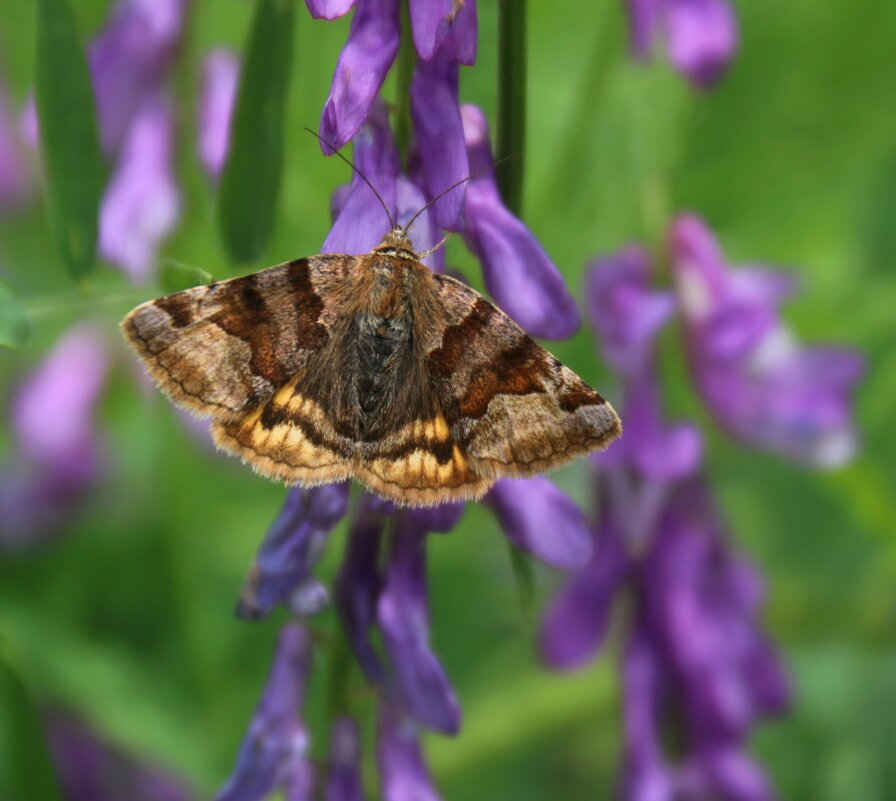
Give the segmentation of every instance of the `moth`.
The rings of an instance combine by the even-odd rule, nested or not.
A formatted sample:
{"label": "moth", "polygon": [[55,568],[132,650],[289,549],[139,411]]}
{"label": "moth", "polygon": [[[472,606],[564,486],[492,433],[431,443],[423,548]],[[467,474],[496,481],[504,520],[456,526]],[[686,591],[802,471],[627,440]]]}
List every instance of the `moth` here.
{"label": "moth", "polygon": [[375,493],[402,506],[424,506],[481,497],[498,478],[532,476],[590,451],[604,448],[621,433],[620,419],[607,401],[523,331],[511,318],[463,282],[428,270],[403,227],[392,225],[380,244],[366,255],[322,254],[284,263],[249,275],[189,289],[137,306],[121,323],[123,333],[163,392],[175,403],[213,421],[211,429],[217,448],[240,457],[262,476],[307,487],[354,478]]}

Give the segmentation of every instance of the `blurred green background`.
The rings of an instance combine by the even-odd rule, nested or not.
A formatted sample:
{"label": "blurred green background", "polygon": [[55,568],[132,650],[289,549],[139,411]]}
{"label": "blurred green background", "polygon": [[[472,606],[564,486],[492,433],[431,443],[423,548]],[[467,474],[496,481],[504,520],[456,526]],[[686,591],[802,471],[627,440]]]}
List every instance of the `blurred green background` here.
{"label": "blurred green background", "polygon": [[[713,431],[691,393],[677,341],[664,342],[663,366],[670,416],[695,416],[708,426],[710,471],[735,539],[769,576],[768,626],[792,668],[797,691],[791,716],[760,728],[753,747],[786,799],[888,799],[896,797],[896,344],[896,112],[893,77],[896,6],[883,0],[825,3],[809,0],[739,2],[743,46],[726,79],[711,93],[696,93],[658,59],[646,68],[628,62],[621,3],[530,3],[530,69],[524,217],[578,292],[588,258],[637,238],[659,250],[665,224],[675,210],[694,209],[709,219],[734,262],[765,262],[798,270],[805,290],[787,311],[801,337],[855,344],[871,365],[857,407],[865,447],[851,467],[823,475],[733,445]],[[68,324],[83,317],[98,321],[117,350],[116,372],[102,405],[100,423],[108,462],[104,481],[59,539],[28,555],[0,555],[0,627],[41,697],[74,708],[108,738],[181,774],[206,798],[226,778],[265,676],[281,616],[257,625],[235,620],[232,609],[251,558],[286,493],[190,436],[168,402],[136,383],[137,366],[118,339],[116,323],[133,304],[158,294],[158,286],[133,290],[119,272],[103,265],[90,282],[90,298],[78,293],[54,258],[41,210],[0,219],[0,264],[33,313],[34,335],[24,350],[0,352],[1,403]],[[532,642],[537,611],[561,576],[539,568],[534,611],[523,610],[503,539],[489,513],[471,507],[456,532],[430,540],[434,641],[463,704],[465,725],[458,739],[427,738],[437,784],[447,800],[611,798],[620,746],[620,723],[612,646],[596,666],[573,676],[551,675],[538,666]],[[316,127],[348,21],[314,22],[299,8],[282,193],[274,237],[255,268],[318,251],[329,227],[329,193],[350,176],[344,164],[324,157],[302,126]],[[196,101],[200,60],[213,45],[243,46],[252,7],[245,0],[197,0],[172,85],[179,113],[178,166],[186,214],[161,256],[199,266],[220,277],[238,272],[224,257],[214,217],[214,195],[195,158]],[[0,60],[14,101],[21,102],[33,82],[34,4],[28,0],[0,0]],[[492,119],[496,105],[496,3],[480,1],[480,62],[462,73],[461,99],[482,105]],[[552,350],[613,399],[617,391],[585,331]],[[106,18],[107,0],[72,0],[82,35],[89,38]],[[589,506],[589,477],[580,463],[558,474],[558,482]],[[309,721],[322,723],[326,664],[321,656],[312,682]],[[331,540],[319,574],[330,578],[340,562],[344,531]],[[453,241],[448,258],[481,286],[475,262]],[[334,622],[329,612],[313,623],[325,635]],[[371,697],[359,691],[357,709],[371,708]],[[1,430],[0,453],[9,448],[9,433]]]}

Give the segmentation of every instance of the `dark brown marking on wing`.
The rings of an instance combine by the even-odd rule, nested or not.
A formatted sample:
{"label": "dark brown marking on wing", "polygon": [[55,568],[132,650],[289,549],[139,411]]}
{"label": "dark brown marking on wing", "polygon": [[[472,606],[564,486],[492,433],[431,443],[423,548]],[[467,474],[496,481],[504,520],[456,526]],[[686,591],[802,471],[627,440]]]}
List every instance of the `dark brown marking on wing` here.
{"label": "dark brown marking on wing", "polygon": [[543,382],[545,367],[542,350],[528,337],[517,346],[499,353],[495,359],[484,365],[476,374],[468,389],[459,400],[459,411],[463,416],[473,419],[481,418],[487,412],[490,401],[497,395],[525,395],[546,392]]}
{"label": "dark brown marking on wing", "polygon": [[181,292],[154,300],[154,305],[168,315],[174,328],[183,328],[195,321],[195,299],[189,293]]}
{"label": "dark brown marking on wing", "polygon": [[468,314],[460,323],[446,328],[440,346],[429,354],[429,362],[443,379],[449,379],[464,359],[470,359],[469,344],[476,335],[487,328],[493,319],[499,312],[494,306],[480,297],[475,303]]}
{"label": "dark brown marking on wing", "polygon": [[558,399],[560,408],[565,412],[571,413],[584,406],[595,405],[602,405],[606,403],[605,399],[597,392],[582,384],[582,385],[570,388],[559,394]]}

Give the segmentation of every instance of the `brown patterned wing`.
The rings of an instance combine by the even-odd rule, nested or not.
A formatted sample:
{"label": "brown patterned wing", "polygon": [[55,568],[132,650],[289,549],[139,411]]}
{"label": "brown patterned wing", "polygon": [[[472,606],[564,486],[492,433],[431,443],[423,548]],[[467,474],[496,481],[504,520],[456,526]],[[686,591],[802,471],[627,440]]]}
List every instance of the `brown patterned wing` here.
{"label": "brown patterned wing", "polygon": [[122,330],[158,385],[176,403],[196,413],[210,416],[220,422],[234,422],[260,407],[302,370],[309,356],[322,347],[329,337],[326,299],[334,287],[342,284],[354,261],[351,257],[322,255],[278,265],[250,275],[182,291],[138,306],[122,321]]}
{"label": "brown patterned wing", "polygon": [[524,332],[513,320],[466,285],[447,276],[435,276],[440,304],[446,315],[439,338],[434,338],[426,352],[429,371],[453,440],[472,471],[489,485],[498,478],[526,476],[545,471],[585,453],[607,447],[621,432],[620,419],[607,401]]}

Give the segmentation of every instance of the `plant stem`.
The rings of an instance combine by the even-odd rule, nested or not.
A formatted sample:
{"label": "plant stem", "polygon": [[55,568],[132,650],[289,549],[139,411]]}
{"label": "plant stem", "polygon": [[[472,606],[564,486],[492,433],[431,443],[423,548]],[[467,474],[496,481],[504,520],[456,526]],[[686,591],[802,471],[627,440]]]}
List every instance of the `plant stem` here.
{"label": "plant stem", "polygon": [[[522,156],[524,152],[526,116],[527,0],[499,0],[499,42],[497,155],[498,160],[514,155]],[[519,217],[522,211],[524,158],[513,158],[501,166],[497,176],[502,198],[509,209]]]}
{"label": "plant stem", "polygon": [[410,109],[410,88],[416,61],[416,54],[413,43],[410,22],[409,7],[407,2],[401,2],[401,41],[396,72],[396,108],[395,137],[400,159],[405,168],[410,147],[412,123]]}

